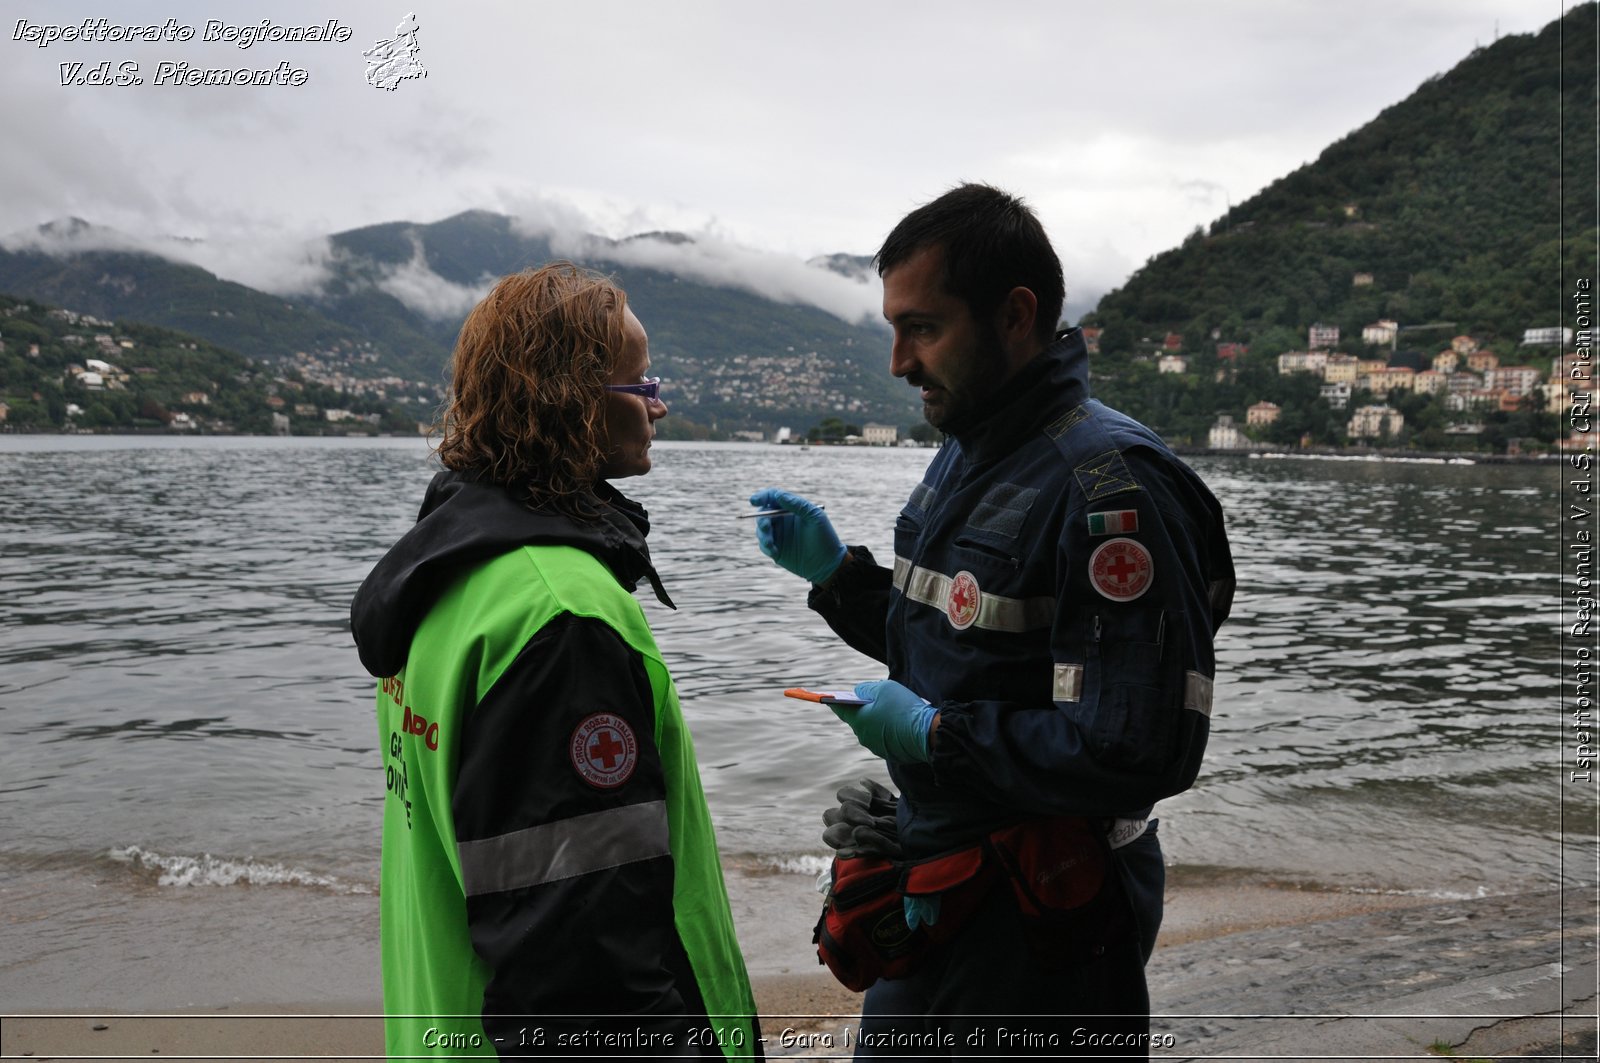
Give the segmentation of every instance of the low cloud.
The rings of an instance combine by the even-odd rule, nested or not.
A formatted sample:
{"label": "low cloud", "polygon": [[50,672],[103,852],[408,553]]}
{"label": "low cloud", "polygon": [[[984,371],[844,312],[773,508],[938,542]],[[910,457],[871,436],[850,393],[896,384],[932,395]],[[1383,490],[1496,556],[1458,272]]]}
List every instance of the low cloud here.
{"label": "low cloud", "polygon": [[503,209],[510,216],[512,231],[524,237],[548,238],[554,240],[578,238],[597,231],[594,220],[570,201],[551,196],[520,195],[510,196],[502,194]]}
{"label": "low cloud", "polygon": [[1215,208],[1218,199],[1222,199],[1224,205],[1231,203],[1230,195],[1224,186],[1213,181],[1202,179],[1189,179],[1176,181],[1176,187],[1184,196],[1188,204],[1196,207]]}
{"label": "low cloud", "polygon": [[[616,241],[596,234],[586,214],[563,200],[528,200],[518,203],[512,226],[519,234],[547,238],[556,254],[591,263],[648,268],[716,286],[736,288],[782,303],[813,306],[854,325],[877,321],[881,312],[881,283],[870,268],[842,273],[828,267],[825,256],[806,261],[790,255],[753,249],[706,230],[686,236],[651,234]],[[316,295],[338,271],[340,254],[326,237],[265,236],[243,228],[191,237],[137,235],[72,218],[0,238],[0,247],[64,256],[91,251],[142,253],[201,267],[219,277],[283,297]],[[420,240],[413,240],[412,258],[369,282],[417,313],[433,319],[461,318],[488,292],[496,278],[487,275],[471,285],[445,279],[430,268]]]}
{"label": "low cloud", "polygon": [[497,278],[486,276],[474,285],[464,285],[449,280],[434,272],[427,264],[424,249],[420,239],[412,237],[413,256],[407,263],[395,269],[376,282],[375,286],[398,300],[408,308],[424,316],[437,320],[462,319],[488,292]]}
{"label": "low cloud", "polygon": [[326,237],[306,239],[241,236],[227,239],[209,239],[192,244],[189,260],[221,277],[279,296],[314,295],[321,291],[329,279],[332,248]]}
{"label": "low cloud", "polygon": [[[874,273],[846,276],[828,268],[819,260],[806,261],[789,255],[746,247],[706,228],[686,234],[653,233],[615,241],[595,234],[605,228],[581,209],[564,199],[523,197],[508,206],[516,211],[512,227],[522,235],[548,238],[554,253],[579,261],[642,267],[687,277],[706,284],[741,289],[778,302],[813,306],[854,325],[878,319],[881,314],[881,285]],[[635,232],[652,224],[647,215],[637,213],[627,221]]]}
{"label": "low cloud", "polygon": [[707,284],[744,290],[777,302],[813,306],[852,324],[861,324],[881,316],[881,288],[876,277],[855,279],[794,257],[744,247],[716,237],[696,236],[681,240],[651,234],[615,243],[589,236],[574,238],[557,250],[583,258],[645,268],[688,277]]}
{"label": "low cloud", "polygon": [[0,238],[0,247],[12,252],[35,251],[59,257],[92,251],[112,251],[157,254],[150,242],[107,227],[94,226],[78,217],[59,219],[34,228],[17,231]]}
{"label": "low cloud", "polygon": [[100,251],[149,255],[175,262],[197,266],[216,276],[268,293],[285,297],[318,292],[329,279],[332,250],[327,238],[308,239],[276,235],[216,234],[194,237],[137,235],[109,226],[92,224],[78,218],[66,218],[0,237],[0,246],[12,252],[35,251],[58,257]]}

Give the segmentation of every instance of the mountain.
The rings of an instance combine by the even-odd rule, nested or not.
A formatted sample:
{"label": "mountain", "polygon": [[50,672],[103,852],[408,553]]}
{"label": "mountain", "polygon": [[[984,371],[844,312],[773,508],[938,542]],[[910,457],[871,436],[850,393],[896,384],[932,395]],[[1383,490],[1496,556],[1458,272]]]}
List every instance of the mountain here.
{"label": "mountain", "polygon": [[[447,352],[467,308],[495,277],[564,257],[614,276],[649,332],[654,371],[671,383],[665,395],[679,417],[726,431],[791,425],[799,429],[829,415],[853,421],[880,420],[908,427],[921,419],[911,389],[886,374],[887,330],[875,322],[856,326],[806,303],[778,301],[733,284],[710,283],[684,268],[671,268],[677,253],[696,250],[695,238],[679,233],[649,232],[616,241],[592,236],[555,245],[549,235],[524,233],[512,218],[484,211],[470,211],[430,224],[397,223],[354,230],[333,236],[335,277],[318,301],[326,315],[364,330],[364,338],[379,346],[399,347],[401,340],[381,331],[394,321],[419,330],[430,327],[400,299],[377,288],[407,274],[422,283],[444,282],[461,297],[460,313],[431,320],[438,350]],[[418,369],[415,355],[401,364]]]}
{"label": "mountain", "polygon": [[[324,276],[315,291],[289,298],[262,293],[161,253],[162,245],[138,243],[77,219],[53,224],[0,250],[0,291],[109,319],[145,321],[186,332],[261,360],[300,362],[333,378],[396,376],[444,385],[450,349],[465,314],[497,277],[564,256],[616,277],[650,334],[654,370],[670,383],[664,394],[677,417],[663,431],[805,428],[829,416],[857,424],[878,420],[908,428],[921,420],[912,389],[886,374],[887,330],[874,320],[854,325],[804,302],[767,297],[743,282],[737,262],[723,270],[727,281],[703,279],[693,257],[714,255],[683,233],[646,233],[619,242],[594,236],[565,238],[557,248],[549,235],[525,232],[512,218],[485,211],[469,211],[434,223],[393,222],[330,235]],[[795,262],[793,269],[825,277],[856,275]]]}
{"label": "mountain", "polygon": [[[1407,325],[1452,321],[1455,332],[1515,344],[1527,328],[1556,325],[1561,308],[1560,273],[1576,277],[1585,248],[1594,248],[1596,219],[1593,191],[1596,4],[1587,2],[1535,35],[1511,36],[1480,49],[1299,168],[1189,237],[1181,246],[1154,257],[1121,287],[1105,295],[1085,322],[1106,329],[1100,344],[1108,354],[1128,354],[1168,333],[1181,333],[1186,351],[1201,349],[1216,329],[1222,341],[1249,343],[1278,328],[1303,333],[1311,322],[1335,324],[1358,344],[1362,327],[1385,318]],[[1454,333],[1418,336],[1430,354]]]}
{"label": "mountain", "polygon": [[68,250],[76,245],[88,249],[54,253],[30,246],[0,247],[0,291],[108,319],[142,321],[189,333],[255,358],[277,358],[295,350],[328,349],[360,340],[358,333],[290,300],[221,279],[199,267],[138,248],[134,239],[73,217],[39,227],[39,244]]}
{"label": "mountain", "polygon": [[[1596,153],[1594,44],[1597,4],[1581,4],[1535,35],[1510,36],[1476,51],[1299,168],[1146,264],[1081,322],[1102,329],[1093,374],[1095,393],[1175,440],[1202,444],[1221,413],[1244,425],[1251,406],[1275,403],[1277,422],[1248,429],[1253,437],[1283,444],[1343,444],[1354,431],[1349,410],[1375,403],[1390,403],[1406,417],[1403,429],[1382,432],[1387,441],[1443,449],[1498,448],[1518,439],[1551,442],[1560,431],[1554,411],[1562,393],[1549,375],[1556,348],[1523,346],[1524,331],[1572,324],[1570,300],[1577,277],[1594,277],[1597,227],[1592,166]],[[1447,390],[1388,389],[1391,377],[1357,376],[1343,399],[1320,390],[1322,372],[1282,373],[1278,355],[1318,347],[1403,369],[1425,370],[1452,343],[1493,353],[1504,367],[1530,367],[1542,378],[1536,387],[1504,392],[1489,375],[1450,378]],[[1368,342],[1363,330],[1386,320],[1399,326],[1392,342]],[[1338,340],[1311,342],[1311,325],[1337,326]],[[1152,356],[1176,351],[1186,360],[1159,370]]]}

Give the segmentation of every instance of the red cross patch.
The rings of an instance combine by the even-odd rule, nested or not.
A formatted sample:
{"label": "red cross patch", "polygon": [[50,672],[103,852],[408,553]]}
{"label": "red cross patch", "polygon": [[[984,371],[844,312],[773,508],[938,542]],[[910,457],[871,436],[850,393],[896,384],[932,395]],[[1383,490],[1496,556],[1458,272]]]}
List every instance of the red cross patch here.
{"label": "red cross patch", "polygon": [[967,571],[960,571],[953,577],[946,607],[947,618],[953,627],[960,631],[969,627],[976,621],[981,603],[981,591],[975,577]]}
{"label": "red cross patch", "polygon": [[585,781],[596,788],[609,790],[619,787],[631,777],[637,764],[637,745],[634,733],[626,721],[613,714],[597,712],[583,720],[574,731],[569,746],[570,758],[574,768]]}
{"label": "red cross patch", "polygon": [[1120,537],[1108,540],[1094,551],[1089,561],[1089,574],[1092,585],[1103,596],[1112,601],[1127,602],[1138,598],[1147,590],[1153,580],[1153,562],[1149,551],[1135,540]]}

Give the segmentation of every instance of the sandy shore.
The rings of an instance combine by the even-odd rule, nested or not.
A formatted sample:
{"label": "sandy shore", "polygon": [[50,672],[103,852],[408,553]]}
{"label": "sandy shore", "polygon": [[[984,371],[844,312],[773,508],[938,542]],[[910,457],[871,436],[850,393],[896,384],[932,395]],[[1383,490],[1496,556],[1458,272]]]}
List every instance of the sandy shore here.
{"label": "sandy shore", "polygon": [[[163,1015],[91,1013],[7,1017],[0,1026],[0,1056],[40,1059],[148,1059],[164,1057],[280,1060],[295,1056],[353,1060],[383,1056],[383,1033],[378,1001],[329,1013],[327,1003],[261,1006],[235,1004],[186,1010]],[[738,917],[771,1056],[797,1054],[777,1043],[786,1028],[802,1033],[838,1030],[859,1012],[859,995],[843,990],[817,962],[807,936],[799,940],[787,925],[780,940],[769,916],[807,902],[808,884],[794,876],[775,876],[765,889],[737,890]],[[1171,887],[1161,945],[1172,947],[1250,932],[1315,923],[1392,908],[1439,903],[1424,897],[1348,893],[1254,885]]]}

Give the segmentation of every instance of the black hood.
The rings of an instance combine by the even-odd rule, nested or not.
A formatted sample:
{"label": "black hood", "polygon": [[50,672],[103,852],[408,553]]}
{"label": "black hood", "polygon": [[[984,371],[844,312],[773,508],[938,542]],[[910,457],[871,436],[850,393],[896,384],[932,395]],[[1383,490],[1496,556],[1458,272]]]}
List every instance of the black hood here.
{"label": "black hood", "polygon": [[645,510],[603,481],[596,487],[593,502],[599,516],[588,524],[551,510],[531,511],[502,486],[478,481],[453,471],[445,471],[435,475],[425,495],[416,523],[385,555],[366,578],[351,603],[351,627],[363,666],[375,677],[393,676],[404,666],[416,628],[441,591],[465,569],[525,545],[566,545],[581,548],[605,563],[621,585],[632,591],[646,577],[664,605],[673,607],[650,561],[645,539],[650,525]]}

